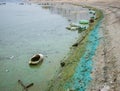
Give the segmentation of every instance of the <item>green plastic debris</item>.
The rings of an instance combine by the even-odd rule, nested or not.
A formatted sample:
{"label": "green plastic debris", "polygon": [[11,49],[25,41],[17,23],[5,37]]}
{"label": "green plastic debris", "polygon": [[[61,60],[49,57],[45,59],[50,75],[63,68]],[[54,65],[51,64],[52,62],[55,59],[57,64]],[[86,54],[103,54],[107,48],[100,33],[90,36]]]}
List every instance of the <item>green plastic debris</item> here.
{"label": "green plastic debris", "polygon": [[87,27],[79,27],[78,29],[79,31],[83,31],[87,29]]}
{"label": "green plastic debris", "polygon": [[80,20],[79,23],[82,24],[89,24],[89,20]]}
{"label": "green plastic debris", "polygon": [[80,27],[80,25],[76,23],[71,23],[70,26],[73,27]]}
{"label": "green plastic debris", "polygon": [[89,18],[94,19],[95,19],[95,16],[92,16]]}

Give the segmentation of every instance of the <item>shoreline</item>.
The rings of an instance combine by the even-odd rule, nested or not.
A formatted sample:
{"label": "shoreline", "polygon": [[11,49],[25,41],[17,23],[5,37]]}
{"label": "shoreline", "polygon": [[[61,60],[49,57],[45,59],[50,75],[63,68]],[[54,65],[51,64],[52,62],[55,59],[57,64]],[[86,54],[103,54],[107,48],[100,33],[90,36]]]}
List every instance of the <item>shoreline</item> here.
{"label": "shoreline", "polygon": [[[120,49],[120,36],[119,38],[120,33],[119,28],[120,30],[120,6],[120,1],[114,0],[109,0],[108,2],[103,0],[98,1],[96,0],[88,0],[88,3],[87,1],[83,1],[82,4],[85,5],[89,6],[93,6],[97,8],[102,10],[104,14],[104,18],[102,22],[102,24],[100,30],[101,36],[104,38],[101,38],[100,44],[93,59],[94,59],[93,64],[94,62],[93,67],[94,67],[91,74],[93,80],[91,82],[87,90],[85,91],[119,91],[120,89],[120,69],[120,63],[119,58],[120,60],[120,53],[119,55]],[[81,1],[77,2],[75,3],[81,3],[79,2]],[[61,89],[60,91],[62,91]]]}
{"label": "shoreline", "polygon": [[[118,19],[117,21],[120,12],[119,9],[120,2],[115,1],[111,0],[111,2],[105,2],[104,4],[98,3],[97,2],[97,6],[94,6],[99,8],[104,12],[104,16],[105,16],[100,30],[101,32],[102,37],[104,37],[105,38],[101,39],[101,44],[98,49],[94,58],[94,68],[92,74],[93,81],[91,83],[88,90],[86,91],[98,91],[96,90],[103,91],[119,91],[120,87],[119,88],[120,82],[120,73],[119,68],[120,70],[119,63],[120,65],[119,58],[120,58],[119,51],[120,49],[118,44],[120,44],[120,42],[118,40],[120,39],[119,37],[120,31],[119,33],[120,25],[119,27],[120,23]],[[92,6],[94,4],[93,2]],[[115,8],[112,8],[113,7]]]}
{"label": "shoreline", "polygon": [[80,3],[84,5],[91,6],[95,7],[102,10],[104,14],[104,21],[103,19],[102,24],[100,30],[101,36],[104,37],[100,40],[100,44],[97,50],[93,59],[94,59],[93,63],[94,63],[92,74],[91,73],[92,79],[93,79],[88,88],[87,91],[119,91],[120,87],[119,88],[120,84],[120,61],[119,63],[120,56],[119,51],[120,53],[120,46],[119,48],[120,42],[120,36],[119,38],[120,33],[119,28],[120,30],[120,16],[119,18],[120,12],[120,1],[116,0],[106,0],[108,1],[102,0],[99,1],[95,0],[85,0],[81,1],[75,0],[75,3]]}
{"label": "shoreline", "polygon": [[[66,65],[64,66],[66,67],[61,68],[59,73],[52,82],[49,90],[47,91],[57,91],[55,90],[59,91],[63,91],[63,88],[66,81],[71,78],[74,73],[76,67],[79,61],[79,60],[84,54],[86,50],[85,49],[88,42],[88,36],[89,34],[94,28],[101,19],[102,17],[102,13],[101,11],[97,9],[92,7],[84,6],[84,8],[89,8],[96,11],[96,16],[98,19],[91,25],[90,26],[86,31],[86,32],[82,39],[78,39],[77,44],[78,42],[78,46],[76,47],[72,47],[70,51],[70,55],[68,55],[67,59],[63,59]],[[82,6],[80,5],[76,4],[79,6]],[[74,5],[76,5],[75,3]]]}

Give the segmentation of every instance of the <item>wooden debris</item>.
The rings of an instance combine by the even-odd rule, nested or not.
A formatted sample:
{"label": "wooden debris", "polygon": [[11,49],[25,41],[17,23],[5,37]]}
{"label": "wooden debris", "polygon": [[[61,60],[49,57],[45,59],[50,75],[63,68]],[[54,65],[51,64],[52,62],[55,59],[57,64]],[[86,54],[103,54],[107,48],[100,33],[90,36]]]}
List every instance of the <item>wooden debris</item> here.
{"label": "wooden debris", "polygon": [[30,84],[25,87],[28,88],[34,85],[34,83],[30,83]]}
{"label": "wooden debris", "polygon": [[23,88],[25,91],[29,91],[28,90],[21,80],[18,80],[18,84],[19,82],[20,84]]}
{"label": "wooden debris", "polygon": [[34,83],[31,83],[26,86],[25,86],[21,80],[18,80],[18,83],[22,86],[25,91],[28,91],[28,88],[34,85]]}

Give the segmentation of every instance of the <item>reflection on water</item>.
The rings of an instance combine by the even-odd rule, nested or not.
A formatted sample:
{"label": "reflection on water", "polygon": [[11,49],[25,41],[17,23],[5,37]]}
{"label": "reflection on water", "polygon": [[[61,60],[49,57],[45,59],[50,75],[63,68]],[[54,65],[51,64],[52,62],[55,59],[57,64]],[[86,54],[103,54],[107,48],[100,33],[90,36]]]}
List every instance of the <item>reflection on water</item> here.
{"label": "reflection on water", "polygon": [[[43,9],[38,5],[26,5],[28,4],[22,5],[10,3],[8,3],[4,6],[0,6],[0,13],[1,11],[0,18],[0,30],[0,91],[21,91],[22,89],[20,85],[17,81],[20,79],[25,83],[23,84],[28,84],[32,82],[34,83],[34,86],[29,89],[29,91],[45,91],[48,85],[48,83],[53,77],[59,68],[60,67],[59,63],[67,54],[69,50],[69,48],[74,42],[78,36],[78,33],[76,32],[67,31],[65,28],[69,23],[67,20],[69,19],[77,23],[79,19],[83,18],[87,18],[90,16],[88,16],[84,13],[82,13],[87,11],[86,10],[78,7],[79,6],[67,5],[57,5],[53,6],[48,10]],[[43,64],[35,67],[32,66],[32,67],[28,65],[28,62],[33,55],[38,53],[42,53],[45,57]],[[79,15],[80,13],[81,12],[82,15]],[[76,16],[73,15],[76,14]]]}
{"label": "reflection on water", "polygon": [[65,3],[61,3],[63,4],[56,4],[53,6],[52,6],[49,8],[52,13],[59,14],[64,17],[68,19],[68,21],[74,22],[78,23],[80,21],[78,20],[84,19],[89,20],[90,16],[88,12],[88,9],[80,7],[81,6],[76,6],[71,4]]}

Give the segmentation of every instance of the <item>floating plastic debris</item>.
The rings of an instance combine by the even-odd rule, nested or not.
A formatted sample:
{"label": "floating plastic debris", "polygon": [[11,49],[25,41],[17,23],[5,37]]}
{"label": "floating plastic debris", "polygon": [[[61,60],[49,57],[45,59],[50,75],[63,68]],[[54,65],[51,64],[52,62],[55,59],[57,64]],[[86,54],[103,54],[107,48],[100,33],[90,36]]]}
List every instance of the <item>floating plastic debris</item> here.
{"label": "floating plastic debris", "polygon": [[80,20],[79,23],[82,24],[89,24],[89,20]]}

